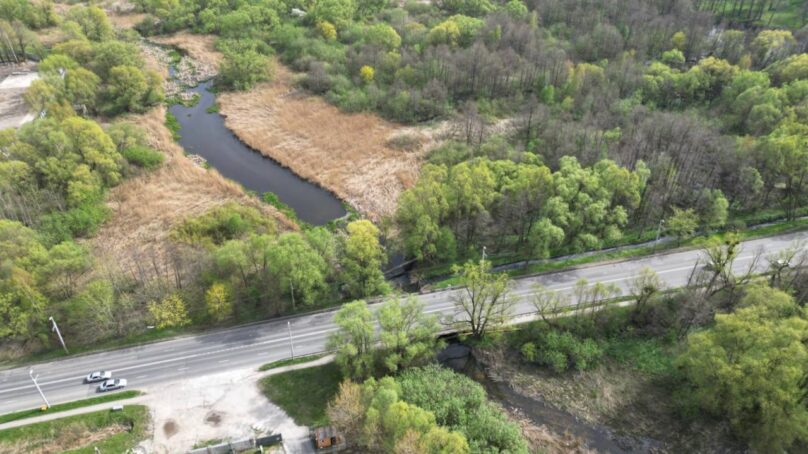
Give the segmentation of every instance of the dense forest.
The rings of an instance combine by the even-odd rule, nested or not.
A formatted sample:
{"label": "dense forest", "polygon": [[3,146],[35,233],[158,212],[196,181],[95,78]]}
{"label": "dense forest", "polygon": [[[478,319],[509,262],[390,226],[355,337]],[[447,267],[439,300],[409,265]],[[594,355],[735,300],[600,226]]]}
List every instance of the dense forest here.
{"label": "dense forest", "polygon": [[[260,79],[262,65],[248,66],[246,60],[264,61],[273,54],[304,74],[300,85],[349,111],[371,110],[406,124],[451,120],[455,126],[451,141],[432,151],[417,186],[403,196],[393,223],[401,251],[424,262],[445,262],[474,253],[484,244],[498,252],[541,257],[617,244],[628,225],[634,232],[653,228],[664,219],[673,235],[685,237],[697,231],[744,227],[746,222],[765,220],[760,210],[778,208],[773,216],[794,219],[806,203],[806,107],[808,63],[804,7],[786,2],[708,2],[668,1],[598,2],[554,1],[501,3],[475,0],[395,5],[372,1],[332,0],[325,2],[219,2],[140,0],[143,10],[154,15],[139,26],[145,34],[187,29],[217,34],[229,68],[241,68],[222,76],[231,87],[247,88]],[[799,29],[766,29],[751,25],[746,18],[772,17],[786,10]]]}

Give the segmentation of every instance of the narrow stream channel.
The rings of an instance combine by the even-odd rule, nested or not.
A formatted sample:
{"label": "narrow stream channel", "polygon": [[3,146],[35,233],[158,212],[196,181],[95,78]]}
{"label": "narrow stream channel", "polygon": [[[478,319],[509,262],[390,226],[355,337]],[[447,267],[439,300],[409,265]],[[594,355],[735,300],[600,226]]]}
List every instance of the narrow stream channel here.
{"label": "narrow stream channel", "polygon": [[513,390],[506,383],[492,379],[484,365],[477,361],[469,347],[459,343],[455,343],[450,339],[449,345],[438,354],[438,360],[442,365],[465,375],[479,383],[484,387],[489,397],[505,407],[517,411],[537,425],[544,425],[557,434],[570,434],[582,440],[588,448],[605,453],[625,454],[630,453],[651,453],[662,447],[660,443],[652,439],[620,436],[608,428],[591,424],[563,410],[554,407],[543,401],[526,397]]}
{"label": "narrow stream channel", "polygon": [[277,162],[248,147],[235,136],[224,124],[224,119],[219,113],[208,113],[207,109],[215,103],[215,95],[208,90],[212,82],[202,82],[190,91],[200,94],[200,101],[192,107],[173,105],[169,109],[181,125],[180,134],[180,143],[188,153],[197,154],[205,158],[209,164],[225,177],[241,184],[246,188],[260,194],[267,192],[274,192],[281,201],[293,209],[301,220],[314,225],[321,225],[343,216],[346,212],[338,198],[324,189],[303,179]]}

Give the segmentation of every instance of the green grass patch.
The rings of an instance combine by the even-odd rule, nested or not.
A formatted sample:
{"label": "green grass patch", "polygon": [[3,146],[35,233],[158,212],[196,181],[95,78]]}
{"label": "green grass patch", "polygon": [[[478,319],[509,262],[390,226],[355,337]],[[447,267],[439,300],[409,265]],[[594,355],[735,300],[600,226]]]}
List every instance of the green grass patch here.
{"label": "green grass patch", "polygon": [[[102,411],[73,416],[0,431],[0,452],[53,452],[54,446],[61,452],[94,454],[96,448],[103,453],[126,453],[146,437],[149,415],[147,407],[138,405],[126,406],[122,411]],[[116,427],[123,427],[125,430],[110,435],[91,443],[85,443],[88,438]]]}
{"label": "green grass patch", "polygon": [[624,338],[610,338],[605,343],[605,350],[607,355],[618,362],[643,372],[656,375],[669,375],[674,371],[673,362],[674,357],[672,345],[661,338],[622,337]]}
{"label": "green grass patch", "polygon": [[265,364],[259,367],[258,371],[265,371],[281,367],[305,363],[319,359],[327,355],[326,353],[319,353],[321,354],[310,355],[294,358],[289,358],[280,360]]}
{"label": "green grass patch", "polygon": [[281,408],[299,424],[311,427],[315,427],[328,424],[326,409],[327,405],[337,393],[342,376],[338,366],[334,362],[320,366],[286,372],[264,378],[260,383],[261,390],[270,400]]}
{"label": "green grass patch", "polygon": [[166,111],[165,125],[171,133],[172,137],[175,141],[179,141],[181,138],[180,132],[181,126],[177,119],[170,111]]}
{"label": "green grass patch", "polygon": [[50,414],[104,403],[119,400],[140,396],[142,393],[136,390],[130,390],[126,391],[111,393],[96,397],[53,405],[47,410],[43,412],[39,409],[26,410],[2,415],[0,415],[0,424],[42,415]]}
{"label": "green grass patch", "polygon": [[207,107],[206,110],[207,113],[218,113],[220,110],[220,104],[219,106],[218,102],[214,102],[214,103]]}
{"label": "green grass patch", "polygon": [[197,105],[201,99],[201,95],[198,93],[193,93],[190,98],[185,98],[179,95],[175,95],[170,97],[165,100],[166,104],[170,106],[175,105],[181,105],[185,107],[193,107]]}
{"label": "green grass patch", "polygon": [[192,449],[196,449],[203,448],[208,446],[215,445],[222,443],[225,440],[218,438],[217,439],[213,439],[201,441],[198,442],[193,445]]}

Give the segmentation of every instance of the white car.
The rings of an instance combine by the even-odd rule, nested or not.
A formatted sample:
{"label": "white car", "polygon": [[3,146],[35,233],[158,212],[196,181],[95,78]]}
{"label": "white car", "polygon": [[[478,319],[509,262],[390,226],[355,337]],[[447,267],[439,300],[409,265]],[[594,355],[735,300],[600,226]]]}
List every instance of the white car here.
{"label": "white car", "polygon": [[98,387],[98,391],[101,392],[110,391],[124,388],[127,384],[127,379],[111,379],[105,381]]}
{"label": "white car", "polygon": [[112,371],[95,371],[85,376],[85,383],[92,383],[107,380],[112,377]]}

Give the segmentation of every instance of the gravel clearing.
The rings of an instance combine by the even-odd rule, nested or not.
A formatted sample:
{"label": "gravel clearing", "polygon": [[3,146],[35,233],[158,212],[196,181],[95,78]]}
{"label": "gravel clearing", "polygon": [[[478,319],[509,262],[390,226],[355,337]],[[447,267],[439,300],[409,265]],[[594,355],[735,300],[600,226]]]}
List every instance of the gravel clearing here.
{"label": "gravel clearing", "polygon": [[197,443],[212,440],[235,440],[273,433],[282,433],[287,453],[313,453],[308,428],[299,426],[279,408],[267,400],[260,392],[257,386],[258,379],[267,374],[257,372],[253,369],[241,369],[203,377],[180,380],[157,387],[144,389],[147,393],[143,403],[150,407],[153,426],[153,438],[141,445],[143,451],[151,453],[181,453],[187,451]]}

